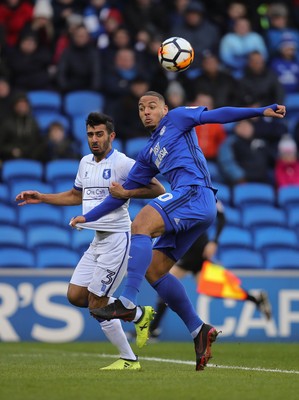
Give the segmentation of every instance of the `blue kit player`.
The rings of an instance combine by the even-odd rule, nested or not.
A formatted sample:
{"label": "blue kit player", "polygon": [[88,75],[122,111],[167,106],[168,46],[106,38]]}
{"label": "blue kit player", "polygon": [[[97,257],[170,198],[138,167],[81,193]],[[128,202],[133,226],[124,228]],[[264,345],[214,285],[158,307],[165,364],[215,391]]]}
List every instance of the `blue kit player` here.
{"label": "blue kit player", "polygon": [[[185,254],[192,244],[214,221],[216,214],[216,191],[213,187],[205,158],[199,146],[194,127],[201,124],[212,123],[227,123],[258,116],[284,118],[286,111],[285,106],[275,104],[259,108],[224,107],[208,111],[205,106],[191,107],[179,107],[169,111],[163,96],[156,92],[148,91],[139,100],[139,115],[144,125],[151,133],[148,143],[140,153],[123,186],[126,199],[134,196],[134,189],[148,184],[159,172],[171,183],[171,192],[162,195],[149,202],[137,215],[131,226],[132,238],[126,283],[121,296],[115,302],[104,307],[91,310],[92,314],[103,319],[121,319],[125,321],[138,321],[143,311],[136,303],[139,290],[145,274],[149,282],[168,306],[180,316],[193,338],[196,356],[196,370],[203,370],[211,356],[211,345],[216,340],[218,333],[214,327],[203,322],[196,313],[181,282],[168,272],[172,266]],[[109,195],[101,204],[84,215],[73,218],[70,223],[74,227],[79,223],[90,222],[121,206],[126,200]],[[137,330],[137,344],[144,344],[148,338],[150,315],[147,322]],[[151,238],[158,238],[153,247]]]}

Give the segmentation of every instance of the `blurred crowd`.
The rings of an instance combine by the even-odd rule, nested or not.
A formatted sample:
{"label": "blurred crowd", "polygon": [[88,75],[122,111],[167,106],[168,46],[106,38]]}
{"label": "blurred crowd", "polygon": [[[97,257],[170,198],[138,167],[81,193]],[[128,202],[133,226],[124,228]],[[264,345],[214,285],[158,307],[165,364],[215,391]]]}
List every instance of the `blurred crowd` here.
{"label": "blurred crowd", "polygon": [[[52,90],[62,95],[79,90],[87,90],[101,93],[104,98],[104,111],[114,117],[118,139],[122,141],[148,135],[138,119],[137,100],[148,89],[163,93],[170,108],[182,105],[205,105],[210,109],[225,106],[257,106],[275,103],[284,104],[288,97],[299,92],[299,0],[270,1],[188,0],[0,0],[0,162],[14,158],[33,158],[45,162],[57,158],[81,158],[75,139],[58,120],[49,125],[47,133],[42,133],[30,105],[27,93],[38,90]],[[283,121],[258,118],[224,126],[216,124],[198,126],[197,131],[199,142],[209,162],[216,164],[223,182],[232,185],[242,182],[269,182],[278,187],[288,184],[299,184],[299,165],[297,149],[299,145],[299,114]],[[158,62],[157,51],[162,41],[171,36],[182,36],[191,43],[195,51],[195,60],[189,69],[181,74],[165,71]]]}

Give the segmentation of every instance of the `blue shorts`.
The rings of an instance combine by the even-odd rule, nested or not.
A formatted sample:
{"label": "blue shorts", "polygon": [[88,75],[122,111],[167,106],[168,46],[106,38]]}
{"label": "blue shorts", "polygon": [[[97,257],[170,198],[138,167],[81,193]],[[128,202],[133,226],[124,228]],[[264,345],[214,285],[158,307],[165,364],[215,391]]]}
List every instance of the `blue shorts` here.
{"label": "blue shorts", "polygon": [[217,213],[216,208],[216,200],[214,191],[211,188],[199,186],[189,186],[179,188],[169,193],[166,193],[148,203],[157,210],[161,215],[165,224],[165,233],[154,241],[153,249],[157,249],[164,252],[166,255],[176,261],[184,255],[198,237],[209,228],[214,221]]}

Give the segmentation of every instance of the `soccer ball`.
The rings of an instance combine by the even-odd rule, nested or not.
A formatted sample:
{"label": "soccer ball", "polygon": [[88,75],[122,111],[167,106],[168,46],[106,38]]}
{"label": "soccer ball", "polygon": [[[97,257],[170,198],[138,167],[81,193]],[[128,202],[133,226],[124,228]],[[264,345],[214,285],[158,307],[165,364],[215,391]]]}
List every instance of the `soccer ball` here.
{"label": "soccer ball", "polygon": [[165,70],[176,72],[180,72],[185,70],[189,68],[194,59],[194,51],[190,43],[186,39],[179,37],[172,37],[163,41],[158,51],[158,58],[160,63]]}

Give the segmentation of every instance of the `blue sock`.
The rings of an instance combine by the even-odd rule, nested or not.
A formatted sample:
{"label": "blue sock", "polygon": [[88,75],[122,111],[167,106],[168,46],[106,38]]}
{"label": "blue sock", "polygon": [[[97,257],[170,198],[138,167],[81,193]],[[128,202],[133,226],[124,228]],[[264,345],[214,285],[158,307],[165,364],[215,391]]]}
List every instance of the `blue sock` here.
{"label": "blue sock", "polygon": [[132,303],[136,304],[137,298],[138,293],[146,272],[148,268],[152,258],[152,241],[150,237],[145,235],[138,234],[136,235],[132,235],[131,241],[130,256],[128,264],[128,273],[124,289],[121,296],[123,298],[129,299]]}
{"label": "blue sock", "polygon": [[156,290],[159,295],[168,305],[183,321],[187,327],[190,333],[194,332],[203,322],[197,315],[191,302],[188,297],[185,289],[181,282],[175,277],[169,273],[168,273],[153,284],[152,283],[152,287]]}

